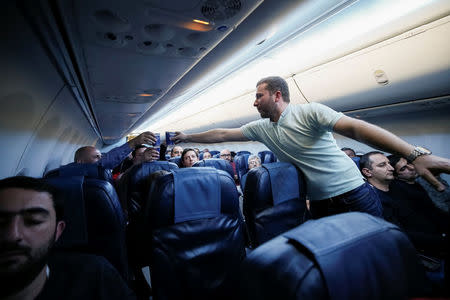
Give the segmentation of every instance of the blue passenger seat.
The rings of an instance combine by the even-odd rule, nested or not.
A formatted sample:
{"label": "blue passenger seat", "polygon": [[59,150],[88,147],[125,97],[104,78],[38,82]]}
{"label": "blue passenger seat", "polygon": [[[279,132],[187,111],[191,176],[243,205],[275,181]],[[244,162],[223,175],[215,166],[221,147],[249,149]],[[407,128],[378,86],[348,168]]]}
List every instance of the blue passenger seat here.
{"label": "blue passenger seat", "polygon": [[237,157],[238,155],[249,154],[250,156],[251,152],[243,150],[244,151],[240,151],[236,152]]}
{"label": "blue passenger seat", "polygon": [[248,157],[251,155],[249,154],[244,154],[240,155],[236,155],[234,159],[234,160],[236,167],[236,172],[238,176],[238,179],[241,180],[242,176],[248,172]]}
{"label": "blue passenger seat", "polygon": [[101,180],[105,180],[111,183],[113,182],[112,176],[112,172],[110,169],[106,169],[96,164],[89,164],[72,163],[65,165],[53,170],[48,171],[44,176],[44,178],[63,177],[83,176],[83,177],[100,179]]}
{"label": "blue passenger seat", "polygon": [[280,299],[289,300],[298,299],[313,300],[322,299],[345,300],[368,299],[406,299],[424,296],[429,287],[425,278],[423,267],[419,265],[416,251],[406,235],[396,226],[383,220],[364,213],[352,212],[309,221],[267,242],[250,253],[242,265],[241,282],[241,299],[257,300]]}
{"label": "blue passenger seat", "polygon": [[144,228],[149,234],[144,238],[148,240],[151,249],[149,253],[152,285],[155,299],[236,299],[239,285],[239,267],[245,255],[244,224],[239,212],[238,193],[233,180],[227,172],[207,167],[202,168],[190,168],[173,170],[170,174],[157,178],[149,193],[151,200],[145,210],[144,217],[147,222]]}
{"label": "blue passenger seat", "polygon": [[145,200],[147,199],[148,192],[149,186],[150,188],[149,176],[156,171],[161,170],[171,171],[178,168],[177,164],[167,161],[156,161],[152,162],[146,162],[132,167],[123,174],[117,184],[117,188],[120,200],[123,206],[125,206],[130,216],[137,214],[141,209]]}
{"label": "blue passenger seat", "polygon": [[264,165],[253,169],[248,172],[244,190],[243,211],[249,232],[251,245],[255,247],[280,234],[299,225],[303,222],[306,211],[306,184],[302,173],[292,163],[278,162]]}
{"label": "blue passenger seat", "polygon": [[210,151],[209,151],[212,157],[213,156],[219,154],[220,156],[220,151],[214,150]]}
{"label": "blue passenger seat", "polygon": [[[125,234],[126,226],[126,221],[115,190],[113,186],[107,181],[100,179],[92,178],[81,176],[66,176],[65,172],[60,172],[60,177],[56,177],[46,178],[47,182],[60,190],[64,199],[66,228],[56,246],[59,250],[94,254],[105,257],[119,272],[127,281],[129,278],[129,272],[127,258]],[[84,169],[83,164],[79,168]]]}
{"label": "blue passenger seat", "polygon": [[277,159],[273,152],[269,151],[261,151],[257,153],[259,154],[258,155],[261,160],[262,165],[263,164],[272,163],[277,161]]}
{"label": "blue passenger seat", "polygon": [[232,177],[234,176],[233,171],[233,169],[231,165],[228,161],[222,159],[216,158],[213,158],[205,160],[201,160],[197,162],[192,166],[195,167],[210,167],[221,170],[226,171]]}
{"label": "blue passenger seat", "polygon": [[181,158],[181,156],[175,156],[177,157],[172,157],[168,159],[169,162],[174,163],[180,168],[182,167]]}

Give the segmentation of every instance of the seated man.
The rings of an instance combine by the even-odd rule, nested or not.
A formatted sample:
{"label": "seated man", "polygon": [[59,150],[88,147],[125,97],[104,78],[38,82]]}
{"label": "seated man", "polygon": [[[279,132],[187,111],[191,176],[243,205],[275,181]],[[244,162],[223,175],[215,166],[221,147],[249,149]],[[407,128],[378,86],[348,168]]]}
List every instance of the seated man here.
{"label": "seated man", "polygon": [[220,152],[220,158],[228,161],[231,165],[233,169],[234,177],[235,182],[238,178],[236,170],[236,166],[234,162],[232,161],[232,157],[231,152],[227,149],[225,149]]}
{"label": "seated man", "polygon": [[51,299],[135,299],[132,293],[118,273],[105,259],[91,255],[63,254],[59,258],[53,254],[49,258],[52,247],[62,234],[66,224],[62,221],[63,211],[63,201],[57,195],[54,189],[46,184],[44,180],[28,177],[17,176],[0,180],[0,281],[2,285],[0,292],[0,299],[36,299],[40,300]]}
{"label": "seated man", "polygon": [[74,159],[74,163],[96,163],[107,169],[113,169],[117,166],[129,155],[131,151],[135,149],[137,145],[142,144],[152,144],[156,142],[156,139],[153,133],[148,131],[142,133],[138,136],[119,147],[114,148],[108,152],[103,154],[96,148],[92,146],[85,146],[80,148],[75,152]]}
{"label": "seated man", "polygon": [[140,144],[135,147],[135,148],[128,157],[125,158],[120,165],[113,169],[113,179],[117,179],[120,175],[132,166],[136,164],[139,164],[141,160],[142,162],[143,155],[147,147],[146,145]]}
{"label": "seated man", "polygon": [[261,160],[258,155],[250,155],[248,158],[248,170],[250,170],[254,168],[262,166],[261,165]]}
{"label": "seated man", "polygon": [[183,148],[180,146],[174,146],[171,151],[171,152],[170,156],[173,157],[181,156],[182,152],[183,152]]}
{"label": "seated man", "polygon": [[[436,191],[428,182],[418,175],[413,164],[408,163],[406,159],[397,155],[390,155],[388,158],[391,165],[395,168],[394,174],[398,180],[403,182],[412,189],[414,189],[416,194],[421,194],[426,193],[428,197],[432,200],[434,206],[441,210],[441,212],[445,213],[448,215],[450,211],[450,189],[446,189],[441,192]],[[448,187],[448,183],[437,175],[437,179],[443,184]]]}
{"label": "seated man", "polygon": [[187,148],[183,150],[181,157],[181,161],[182,167],[192,167],[195,163],[199,161],[198,155],[196,151],[194,149],[190,148]]}
{"label": "seated man", "polygon": [[407,194],[391,189],[394,181],[394,169],[390,164],[386,156],[382,152],[374,151],[365,154],[361,158],[360,164],[362,173],[369,183],[373,186],[379,197],[383,206],[383,216],[388,221],[394,223],[403,229],[417,248],[435,254],[447,249],[446,242],[447,244],[446,232],[439,222],[437,222],[434,215],[430,215],[428,210],[421,210]]}
{"label": "seated man", "polygon": [[354,150],[350,148],[346,147],[342,148],[341,151],[342,151],[348,156],[351,158],[356,157],[356,154]]}

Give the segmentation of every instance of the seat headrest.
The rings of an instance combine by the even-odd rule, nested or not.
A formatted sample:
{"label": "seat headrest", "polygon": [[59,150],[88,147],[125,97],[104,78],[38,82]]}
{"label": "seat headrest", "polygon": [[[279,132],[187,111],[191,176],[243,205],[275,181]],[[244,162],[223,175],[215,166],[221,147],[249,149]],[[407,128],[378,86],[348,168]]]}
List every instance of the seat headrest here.
{"label": "seat headrest", "polygon": [[211,168],[204,168],[200,169],[196,168],[177,169],[172,172],[174,182],[174,188],[175,192],[174,197],[174,224],[198,219],[217,217],[220,213],[221,203],[221,199],[219,175],[215,169]]}
{"label": "seat headrest", "polygon": [[172,157],[168,159],[169,162],[174,163],[179,167],[182,167],[181,162],[181,156],[175,156],[177,157]]}
{"label": "seat headrest", "polygon": [[91,164],[72,163],[62,166],[58,169],[49,171],[44,177],[46,178],[57,177],[66,177],[81,176],[91,178],[93,178],[110,181],[112,180],[112,175],[111,171],[100,166],[96,164]]}
{"label": "seat headrest", "polygon": [[242,176],[248,172],[248,157],[251,155],[249,154],[244,153],[244,154],[235,156],[234,161],[236,165],[236,170],[239,178],[240,180]]}
{"label": "seat headrest", "polygon": [[88,241],[87,223],[83,190],[84,176],[74,176],[72,177],[61,177],[47,178],[46,181],[57,189],[61,193],[60,197],[63,197],[65,214],[64,218],[66,226],[64,233],[58,241],[56,245],[60,248],[69,248],[86,245]]}
{"label": "seat headrest", "polygon": [[340,214],[308,222],[282,235],[299,249],[306,249],[316,261],[323,275],[331,299],[351,299],[368,298],[363,295],[370,295],[370,299],[382,299],[385,294],[384,288],[395,285],[394,291],[408,290],[408,283],[404,273],[410,266],[406,265],[415,260],[415,251],[408,239],[396,226],[381,219],[364,213],[351,212],[353,213]]}
{"label": "seat headrest", "polygon": [[201,160],[197,162],[192,166],[195,167],[210,167],[221,170],[226,171],[233,179],[234,174],[233,169],[231,165],[228,161],[218,158],[213,158],[205,160]]}
{"label": "seat headrest", "polygon": [[293,164],[283,162],[274,163],[266,164],[261,166],[266,169],[269,174],[270,181],[272,192],[273,202],[275,206],[291,199],[299,198],[299,186],[298,175],[297,170]]}
{"label": "seat headrest", "polygon": [[419,265],[416,251],[406,235],[398,227],[379,218],[363,213],[351,212],[309,221],[268,241],[257,248],[248,255],[242,266],[242,278],[246,283],[242,289],[245,299],[273,299],[275,295],[281,299],[350,299],[405,299],[423,296],[428,287],[423,268]]}
{"label": "seat headrest", "polygon": [[360,168],[360,157],[356,156],[357,157],[353,157],[351,158],[357,166],[359,170]]}
{"label": "seat headrest", "polygon": [[[156,177],[148,193],[148,204],[145,209],[144,214],[152,228],[164,227],[172,225],[181,220],[200,218],[217,214],[217,205],[221,214],[223,214],[235,217],[236,212],[239,216],[239,208],[238,193],[234,181],[227,172],[208,167],[201,168],[189,168],[177,169],[166,175]],[[198,211],[199,215],[194,215],[194,210]]]}
{"label": "seat headrest", "polygon": [[155,161],[153,162],[145,162],[138,165],[133,166],[128,172],[128,173],[130,177],[130,183],[132,184],[136,182],[141,179],[145,178],[149,175],[156,171],[161,170],[171,171],[175,169],[178,169],[178,165],[175,163],[167,161]]}

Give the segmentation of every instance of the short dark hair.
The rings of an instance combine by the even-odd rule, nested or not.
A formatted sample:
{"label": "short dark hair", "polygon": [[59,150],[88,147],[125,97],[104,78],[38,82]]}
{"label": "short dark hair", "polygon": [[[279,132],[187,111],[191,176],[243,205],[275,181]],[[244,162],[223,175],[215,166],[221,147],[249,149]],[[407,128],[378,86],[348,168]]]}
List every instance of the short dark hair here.
{"label": "short dark hair", "polygon": [[356,155],[356,152],[351,148],[347,147],[343,147],[342,149],[341,147],[341,151],[346,151],[350,150],[351,151]]}
{"label": "short dark hair", "polygon": [[290,98],[289,89],[287,82],[282,78],[278,76],[269,76],[271,77],[266,77],[261,79],[257,82],[256,86],[258,86],[265,83],[266,84],[266,88],[269,92],[271,96],[272,95],[278,91],[280,91],[282,95],[283,99],[284,102],[288,103],[290,102]]}
{"label": "short dark hair", "polygon": [[394,154],[387,156],[388,159],[390,164],[394,169],[394,172],[393,170],[395,177],[397,174],[395,170],[395,166],[399,161],[402,157],[402,156]]}
{"label": "short dark hair", "polygon": [[40,178],[36,178],[25,176],[15,176],[0,180],[0,190],[11,188],[20,188],[28,190],[33,190],[39,192],[47,192],[51,197],[55,211],[56,215],[56,220],[59,221],[63,219],[64,213],[64,203],[62,198],[58,190],[54,187],[47,183],[45,179]]}
{"label": "short dark hair", "polygon": [[371,151],[361,156],[359,163],[360,165],[360,170],[364,169],[362,168],[368,168],[366,169],[372,170],[372,162],[370,159],[371,156],[376,154],[380,154],[384,155],[385,154],[379,151]]}
{"label": "short dark hair", "polygon": [[136,146],[132,152],[132,157],[134,158],[136,154],[136,150],[143,148],[147,148],[148,147],[142,144],[140,144]]}

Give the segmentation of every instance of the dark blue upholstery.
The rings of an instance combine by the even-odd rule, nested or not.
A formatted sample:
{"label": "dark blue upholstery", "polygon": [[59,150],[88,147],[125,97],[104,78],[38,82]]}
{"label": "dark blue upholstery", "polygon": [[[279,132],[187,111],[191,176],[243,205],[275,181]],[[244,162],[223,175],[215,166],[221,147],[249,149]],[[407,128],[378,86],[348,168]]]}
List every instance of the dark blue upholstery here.
{"label": "dark blue upholstery", "polygon": [[89,178],[94,178],[109,181],[107,182],[112,182],[112,173],[110,169],[106,169],[96,164],[89,164],[71,163],[60,167],[60,168],[52,170],[48,172],[44,175],[44,178],[62,177],[66,177],[81,176]]}
{"label": "dark blue upholstery", "polygon": [[360,157],[357,156],[355,157],[350,158],[354,161],[358,168],[359,170],[360,168]]}
{"label": "dark blue upholstery", "polygon": [[235,153],[237,154],[236,155],[250,154],[249,155],[252,153],[248,151],[239,151]]}
{"label": "dark blue upholstery", "polygon": [[147,199],[148,191],[150,184],[149,176],[156,171],[162,170],[170,171],[174,169],[178,169],[178,166],[174,163],[167,161],[156,161],[154,162],[146,162],[132,167],[126,172],[122,176],[117,185],[117,187],[119,194],[120,200],[123,206],[126,206],[127,210],[132,210],[128,212],[132,214],[141,208],[145,200]]}
{"label": "dark blue upholstery", "polygon": [[220,158],[220,153],[215,153],[217,154],[212,155],[212,158]]}
{"label": "dark blue upholstery", "polygon": [[78,176],[73,177],[59,177],[47,178],[48,182],[60,190],[65,200],[65,211],[66,229],[57,244],[57,248],[63,250],[95,254],[105,257],[121,274],[126,280],[129,276],[126,247],[125,234],[126,222],[114,187],[108,181]]}
{"label": "dark blue upholstery", "polygon": [[232,177],[234,176],[233,169],[230,163],[226,160],[218,158],[213,158],[205,160],[201,160],[197,162],[192,166],[195,167],[213,167],[213,168],[225,171]]}
{"label": "dark blue upholstery", "polygon": [[188,168],[175,170],[170,174],[157,178],[149,193],[150,203],[145,212],[147,223],[144,227],[151,233],[150,249],[152,277],[152,285],[155,299],[237,299],[239,266],[245,256],[244,225],[239,212],[238,193],[233,180],[227,172],[206,167],[204,168]]}
{"label": "dark blue upholstery", "polygon": [[273,152],[269,151],[260,151],[262,152],[258,152],[258,155],[261,160],[262,165],[263,164],[272,163],[277,161],[277,159]]}
{"label": "dark blue upholstery", "polygon": [[210,151],[209,151],[212,156],[219,154],[220,154],[220,151],[214,150]]}
{"label": "dark blue upholstery", "polygon": [[181,156],[176,156],[178,157],[172,157],[169,159],[168,160],[169,162],[174,163],[180,168],[182,167],[181,160]]}
{"label": "dark blue upholstery", "polygon": [[243,210],[250,236],[250,241],[253,247],[255,247],[280,234],[301,224],[306,210],[306,187],[302,173],[292,164],[281,162],[266,164],[260,167],[254,168],[247,173],[244,191]]}
{"label": "dark blue upholstery", "polygon": [[296,299],[405,299],[422,296],[426,285],[423,268],[419,265],[415,249],[406,236],[397,226],[367,214],[354,212],[336,215],[316,220],[312,220],[273,239],[251,252],[243,263],[241,281],[242,299],[283,299],[287,300]]}
{"label": "dark blue upholstery", "polygon": [[236,167],[236,172],[238,176],[238,179],[241,180],[242,176],[248,172],[248,157],[251,155],[249,154],[245,154],[241,155],[236,155],[234,159],[234,160]]}

